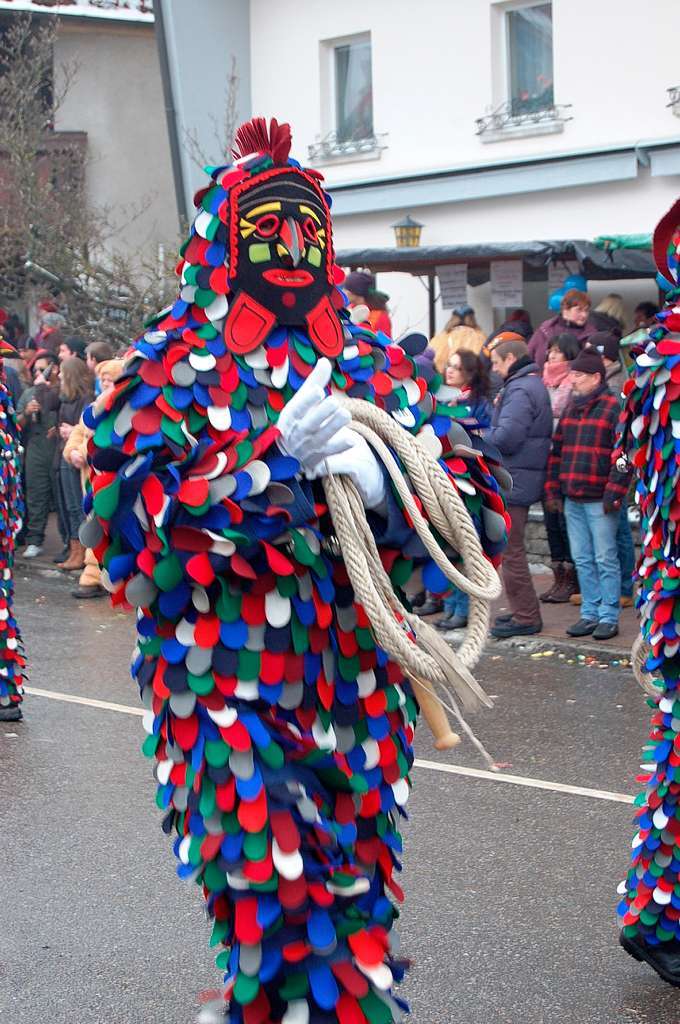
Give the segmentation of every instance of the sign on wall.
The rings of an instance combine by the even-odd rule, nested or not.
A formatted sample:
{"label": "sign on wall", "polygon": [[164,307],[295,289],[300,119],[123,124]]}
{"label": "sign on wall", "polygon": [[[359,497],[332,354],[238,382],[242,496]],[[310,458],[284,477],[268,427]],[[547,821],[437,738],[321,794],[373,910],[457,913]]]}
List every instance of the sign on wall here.
{"label": "sign on wall", "polygon": [[548,294],[561,289],[566,279],[570,276],[581,273],[578,261],[559,261],[558,263],[549,263],[548,274]]}
{"label": "sign on wall", "polygon": [[521,260],[500,260],[490,262],[490,271],[492,306],[497,308],[521,307],[523,302],[523,266]]}
{"label": "sign on wall", "polygon": [[437,267],[436,272],[440,286],[442,307],[446,309],[452,309],[467,304],[467,263],[462,263]]}

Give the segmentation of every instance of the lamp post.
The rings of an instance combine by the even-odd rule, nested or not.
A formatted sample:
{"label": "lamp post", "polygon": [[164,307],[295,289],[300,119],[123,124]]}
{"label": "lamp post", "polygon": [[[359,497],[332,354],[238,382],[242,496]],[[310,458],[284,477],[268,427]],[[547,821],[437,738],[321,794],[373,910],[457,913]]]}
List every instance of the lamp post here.
{"label": "lamp post", "polygon": [[[396,248],[416,248],[420,247],[421,232],[424,225],[414,219],[410,215],[406,215],[402,220],[392,225],[395,233]],[[435,329],[435,270],[430,270],[427,275],[428,303],[428,313],[430,336],[433,336]]]}
{"label": "lamp post", "polygon": [[402,220],[392,225],[395,233],[396,244],[397,248],[412,248],[420,246],[420,242],[421,232],[424,225],[414,219],[410,215],[406,215]]}

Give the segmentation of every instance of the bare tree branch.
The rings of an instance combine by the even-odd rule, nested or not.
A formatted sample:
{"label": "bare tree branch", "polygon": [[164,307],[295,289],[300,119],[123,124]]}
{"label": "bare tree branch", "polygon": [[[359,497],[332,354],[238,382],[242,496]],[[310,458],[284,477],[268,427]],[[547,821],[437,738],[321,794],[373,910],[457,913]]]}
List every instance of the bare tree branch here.
{"label": "bare tree branch", "polygon": [[120,243],[128,226],[145,212],[151,202],[151,195],[119,207],[94,207],[87,194],[86,172],[88,164],[87,139],[83,132],[54,132],[54,114],[67,95],[79,70],[75,63],[60,65],[55,75],[53,55],[58,19],[38,21],[28,16],[17,16],[0,41],[0,303],[13,300],[26,303],[34,283],[59,294],[66,307],[69,331],[125,345],[134,331],[177,292],[173,269],[164,254],[121,251]]}
{"label": "bare tree branch", "polygon": [[238,125],[238,87],[239,81],[236,58],[232,55],[231,65],[226,80],[223,115],[221,119],[211,115],[210,120],[213,131],[209,150],[199,140],[197,132],[184,127],[184,144],[192,162],[202,169],[209,165],[218,165],[228,160]]}

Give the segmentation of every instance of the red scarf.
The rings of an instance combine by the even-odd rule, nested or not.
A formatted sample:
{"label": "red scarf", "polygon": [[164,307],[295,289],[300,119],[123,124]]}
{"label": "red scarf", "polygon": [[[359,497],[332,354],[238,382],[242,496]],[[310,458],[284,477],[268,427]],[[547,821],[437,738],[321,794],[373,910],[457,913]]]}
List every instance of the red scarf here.
{"label": "red scarf", "polygon": [[566,361],[559,362],[545,362],[543,369],[543,380],[547,388],[556,388],[564,381],[571,371],[571,363]]}

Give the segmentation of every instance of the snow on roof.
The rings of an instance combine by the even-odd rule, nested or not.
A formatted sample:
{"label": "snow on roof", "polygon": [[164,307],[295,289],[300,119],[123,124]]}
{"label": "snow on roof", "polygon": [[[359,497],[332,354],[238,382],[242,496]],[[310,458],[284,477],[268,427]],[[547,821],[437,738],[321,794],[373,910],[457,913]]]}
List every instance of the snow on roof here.
{"label": "snow on roof", "polygon": [[152,0],[0,0],[0,13],[5,9],[5,5],[16,11],[46,14],[50,13],[65,16],[132,22],[139,22],[152,24],[154,20]]}

